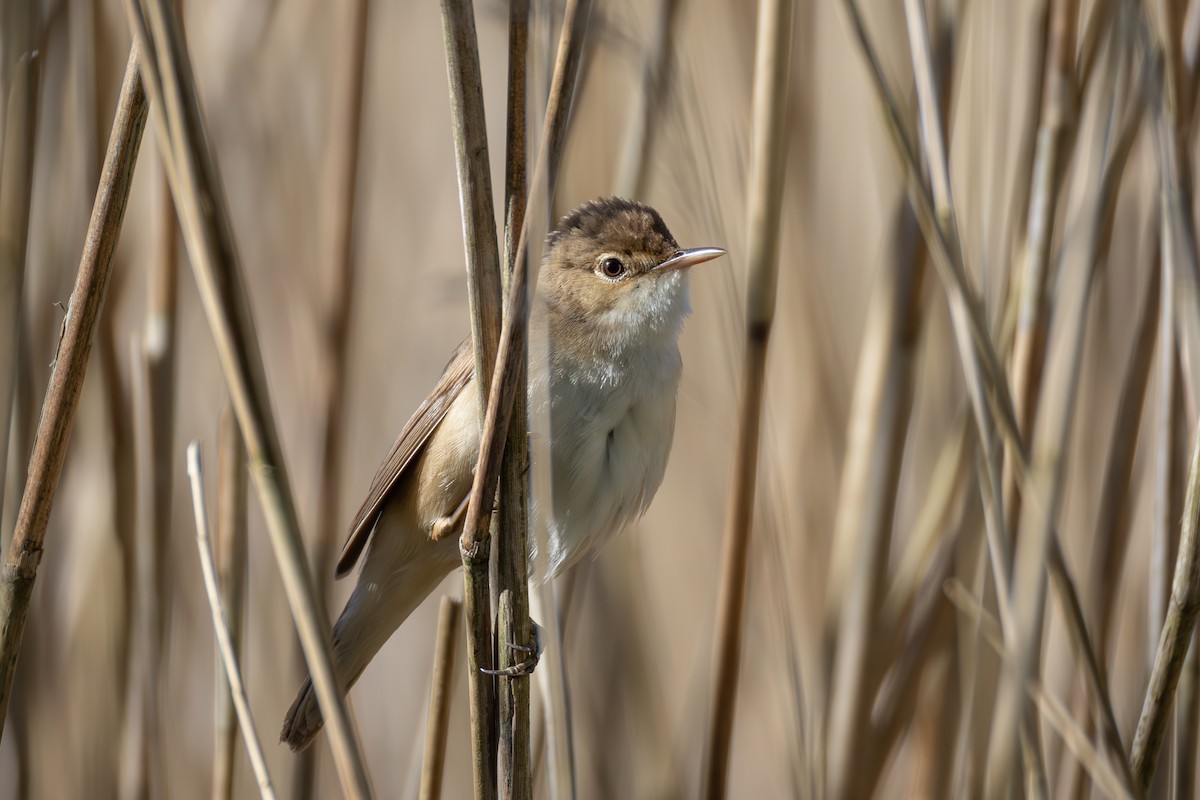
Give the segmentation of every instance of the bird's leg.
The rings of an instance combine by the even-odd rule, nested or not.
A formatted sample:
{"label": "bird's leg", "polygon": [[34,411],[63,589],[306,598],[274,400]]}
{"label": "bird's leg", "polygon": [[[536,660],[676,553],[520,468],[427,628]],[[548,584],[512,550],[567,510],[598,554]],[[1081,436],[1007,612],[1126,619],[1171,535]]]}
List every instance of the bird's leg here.
{"label": "bird's leg", "polygon": [[540,660],[543,650],[543,641],[542,628],[531,618],[529,619],[533,642],[529,644],[521,644],[513,642],[505,642],[506,646],[513,650],[527,654],[525,659],[507,668],[495,670],[480,668],[480,671],[486,674],[505,677],[514,677],[532,674]]}
{"label": "bird's leg", "polygon": [[468,491],[455,510],[448,516],[438,518],[433,524],[431,528],[430,536],[433,541],[440,541],[456,529],[462,522],[465,515],[470,497],[470,493]]}

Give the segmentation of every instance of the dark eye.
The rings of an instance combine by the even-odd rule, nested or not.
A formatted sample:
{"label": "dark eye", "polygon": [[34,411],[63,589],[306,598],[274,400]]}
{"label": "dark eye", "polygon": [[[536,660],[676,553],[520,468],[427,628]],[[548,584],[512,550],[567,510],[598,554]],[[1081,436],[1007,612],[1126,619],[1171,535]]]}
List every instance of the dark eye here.
{"label": "dark eye", "polygon": [[600,269],[604,276],[611,279],[615,279],[620,277],[625,274],[625,267],[620,259],[613,257],[608,257],[602,263]]}

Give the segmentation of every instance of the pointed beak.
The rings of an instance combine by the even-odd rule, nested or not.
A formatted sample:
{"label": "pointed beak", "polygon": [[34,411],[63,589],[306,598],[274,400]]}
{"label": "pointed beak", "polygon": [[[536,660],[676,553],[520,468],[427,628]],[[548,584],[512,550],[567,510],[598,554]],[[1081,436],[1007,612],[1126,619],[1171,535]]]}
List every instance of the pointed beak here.
{"label": "pointed beak", "polygon": [[705,247],[680,250],[672,256],[655,267],[653,271],[664,272],[691,267],[727,254],[726,250],[719,248]]}

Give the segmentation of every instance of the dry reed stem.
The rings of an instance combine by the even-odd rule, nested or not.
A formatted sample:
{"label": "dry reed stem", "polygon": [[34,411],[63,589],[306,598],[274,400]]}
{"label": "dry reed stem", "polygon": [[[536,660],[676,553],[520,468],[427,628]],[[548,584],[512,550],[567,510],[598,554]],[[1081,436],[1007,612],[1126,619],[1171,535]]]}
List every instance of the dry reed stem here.
{"label": "dry reed stem", "polygon": [[[1110,797],[1132,799],[1138,796],[1128,790],[1112,767],[1092,745],[1087,735],[1072,718],[1065,706],[1043,686],[1037,675],[1026,675],[1024,689],[1035,702],[1042,714],[1043,719],[1055,730],[1101,790]],[[1005,644],[996,621],[983,607],[980,601],[955,578],[945,583],[945,594],[955,606],[976,625],[991,648],[1005,660],[1012,660],[1015,656]]]}
{"label": "dry reed stem", "polygon": [[[501,325],[501,277],[494,215],[486,129],[473,6],[470,0],[442,0],[441,5],[462,223],[463,227],[474,360],[475,387],[482,430],[496,358],[497,339]],[[496,680],[483,670],[491,669],[495,652],[489,583],[490,546],[470,551],[463,549],[464,597],[468,636],[467,664],[471,717],[474,796],[478,800],[497,797],[497,768],[498,726]],[[492,485],[485,494],[490,505],[497,489]],[[475,486],[469,505],[476,505]],[[490,525],[491,511],[485,516]]]}
{"label": "dry reed stem", "polygon": [[452,683],[462,602],[449,596],[444,596],[440,604],[436,636],[424,751],[421,769],[419,796],[420,800],[437,800],[441,795],[441,790],[448,732],[450,707],[453,696]]}
{"label": "dry reed stem", "polygon": [[743,615],[748,556],[757,474],[760,428],[766,376],[766,358],[775,310],[779,265],[780,220],[784,183],[787,133],[786,116],[792,35],[793,3],[789,0],[764,0],[759,7],[752,107],[752,139],[747,199],[748,277],[743,370],[738,403],[738,429],[734,452],[733,475],[722,552],[715,630],[712,676],[703,762],[702,797],[725,797],[740,665]]}
{"label": "dry reed stem", "polygon": [[[504,670],[514,667],[525,655],[503,644],[532,642],[528,580],[528,470],[529,464],[527,368],[527,349],[524,358],[517,363],[518,376],[512,418],[508,428],[501,469],[499,505],[495,523],[499,538],[495,592],[499,611],[497,668]],[[526,101],[528,32],[530,10],[528,0],[510,0],[504,204],[505,209],[503,275],[504,289],[509,288],[517,256],[516,248],[524,222],[527,188]],[[529,676],[500,676],[497,681],[499,732],[497,770],[499,797],[525,800],[532,796],[530,681]]]}
{"label": "dry reed stem", "polygon": [[[1051,562],[1050,574],[1062,585],[1069,630],[1080,650],[1110,753],[1130,791],[1133,785],[1103,682],[1103,673],[1088,640],[1081,607],[1069,581],[1054,527],[1063,499],[1065,453],[1075,407],[1083,352],[1088,303],[1100,268],[1107,260],[1117,199],[1125,167],[1141,118],[1140,102],[1121,121],[1115,92],[1109,106],[1110,130],[1117,130],[1111,146],[1106,146],[1101,176],[1091,211],[1090,227],[1084,251],[1084,279],[1079,291],[1063,295],[1056,311],[1056,326],[1061,326],[1061,346],[1051,353],[1047,370],[1059,379],[1047,385],[1034,435],[1032,485],[1043,503],[1023,504],[1013,593],[1015,609],[1026,613],[1017,620],[1029,626],[1025,669],[1033,671],[1041,637],[1047,558]],[[989,754],[991,781],[991,791],[1004,795],[1006,761],[992,762],[990,758],[1003,757],[1003,750],[994,748]],[[1024,685],[1024,673],[1018,672],[1008,690],[1002,687],[996,706],[1001,709],[1012,709],[1012,693]],[[1022,562],[1022,556],[1035,560]],[[1023,650],[1017,649],[1018,660]]]}
{"label": "dry reed stem", "polygon": [[[1078,106],[1074,75],[1078,0],[1056,0],[1050,4],[1048,39],[1041,94],[1042,103],[1031,171],[1030,196],[1024,229],[1025,239],[1014,272],[1018,275],[1016,328],[1010,364],[1010,378],[1018,423],[1025,438],[1030,439],[1037,406],[1047,339],[1051,302],[1049,291],[1051,246],[1060,204],[1061,189],[1066,175]],[[1015,525],[1019,515],[1020,497],[1017,493],[1018,476],[1010,457],[1005,472],[1005,511],[1009,525]]]}
{"label": "dry reed stem", "polygon": [[[847,0],[846,4],[857,37],[870,66],[874,85],[883,103],[891,131],[909,177],[911,193],[940,277],[950,293],[952,320],[967,376],[967,384],[985,452],[984,467],[992,476],[984,483],[996,486],[994,471],[998,460],[994,454],[985,397],[991,400],[1004,437],[1013,443],[1023,479],[1027,482],[1026,499],[1041,506],[1040,501],[1028,495],[1028,458],[1021,446],[1004,377],[995,370],[995,353],[980,320],[980,306],[962,266],[956,238],[933,221],[936,215],[935,199],[924,186],[913,146],[900,121],[903,117],[883,74],[881,65],[863,25],[861,16],[853,0]],[[1002,563],[1006,558],[1006,547],[997,518],[994,490],[985,493],[985,506],[990,548],[998,585],[1007,586]],[[1073,595],[1074,589],[1068,575],[1061,574],[1056,584]],[[1006,593],[1001,592],[1001,621],[1005,619]],[[992,382],[986,391],[979,384],[984,377]],[[1075,631],[1080,641],[1087,641],[1086,631]],[[1096,686],[1098,693],[1104,694],[1103,686]],[[1038,751],[1030,749],[1029,753],[1035,757]],[[949,191],[940,194],[949,198]]]}
{"label": "dry reed stem", "polygon": [[1197,536],[1197,523],[1200,516],[1200,433],[1195,438],[1188,477],[1184,509],[1170,602],[1167,615],[1161,631],[1155,660],[1133,743],[1130,761],[1139,786],[1147,792],[1152,781],[1184,660],[1196,626],[1197,617],[1200,612],[1200,543]]}
{"label": "dry reed stem", "polygon": [[[220,414],[218,428],[218,482],[216,536],[215,544],[218,582],[222,598],[222,610],[235,656],[241,653],[243,636],[248,554],[246,529],[247,495],[246,451],[232,410],[227,404]],[[236,762],[237,726],[236,711],[223,664],[218,656],[216,675],[212,800],[232,800]]]}
{"label": "dry reed stem", "polygon": [[319,463],[323,465],[317,512],[318,542],[316,563],[323,597],[327,597],[330,582],[323,577],[331,568],[338,544],[338,513],[343,455],[343,425],[349,329],[357,271],[354,242],[365,73],[369,0],[354,0],[348,3],[345,46],[335,68],[339,76],[331,98],[330,129],[323,169],[319,236],[322,285],[320,326],[323,334],[320,364],[321,387]]}
{"label": "dry reed stem", "polygon": [[[3,97],[3,89],[10,84],[0,82],[0,99],[7,102],[0,156],[0,320],[4,320],[0,329],[0,519],[3,514],[13,401],[18,371],[18,342],[20,337],[21,301],[23,291],[38,120],[38,100],[42,59],[32,50],[21,55],[13,72],[9,96]],[[35,12],[31,6],[24,12],[23,33],[32,41]]]}
{"label": "dry reed stem", "polygon": [[615,191],[618,196],[642,200],[646,192],[649,174],[647,167],[654,151],[660,127],[657,118],[665,97],[674,54],[675,30],[679,20],[680,0],[659,0],[656,6],[651,34],[643,55],[641,80],[634,94],[634,106],[619,163]]}
{"label": "dry reed stem", "polygon": [[[528,270],[529,220],[538,217],[549,201],[536,187],[554,185],[556,175],[550,164],[558,164],[574,92],[591,0],[568,0],[542,133],[542,142],[531,183],[533,187],[513,260],[494,379],[490,387],[478,459],[460,543],[464,564],[465,610],[468,620],[468,664],[470,685],[484,684],[475,665],[490,663],[490,651],[484,648],[492,633],[480,623],[486,618],[486,577],[490,511],[485,512],[497,490],[504,441],[507,437],[516,395],[525,391],[525,369],[529,306],[537,275]],[[489,790],[481,785],[477,771],[476,792]],[[476,760],[476,769],[492,769],[486,765]],[[475,721],[477,707],[473,698],[472,717]],[[472,573],[479,572],[479,581]]]}
{"label": "dry reed stem", "polygon": [[501,321],[501,272],[494,213],[483,98],[473,6],[471,0],[441,0],[444,41],[450,88],[450,102],[465,250],[475,364],[474,375],[480,410],[480,425],[494,369]]}
{"label": "dry reed stem", "polygon": [[67,449],[98,318],[103,304],[148,110],[139,73],[139,58],[136,48],[130,53],[100,182],[63,331],[51,373],[13,537],[0,574],[0,734],[11,698],[11,688],[50,513]]}
{"label": "dry reed stem", "polygon": [[[319,332],[317,358],[318,386],[316,463],[323,464],[316,502],[316,541],[313,550],[314,575],[321,604],[328,608],[334,567],[342,530],[338,522],[344,455],[344,413],[348,366],[349,332],[357,274],[354,244],[368,31],[370,0],[351,0],[340,17],[344,30],[338,30],[340,47],[334,47],[333,90],[329,99],[329,128],[324,153],[318,209],[319,295],[316,299]],[[294,756],[292,782],[294,800],[306,800],[314,796],[319,749],[311,747]],[[303,652],[298,649],[297,656],[303,671]]]}
{"label": "dry reed stem", "polygon": [[141,717],[140,727],[136,728],[139,768],[137,793],[153,797],[160,796],[168,790],[165,770],[162,706],[162,656],[165,649],[162,625],[164,612],[160,607],[169,601],[161,594],[159,570],[164,562],[153,518],[155,472],[159,466],[154,453],[149,365],[145,357],[146,349],[134,336],[129,343],[128,354],[131,376],[129,413],[132,421],[132,448],[135,485],[133,552],[134,581],[132,634],[137,640],[133,653],[138,662],[135,675],[139,678],[132,689],[140,695],[136,708]]}
{"label": "dry reed stem", "polygon": [[[1200,607],[1200,556],[1196,528],[1200,505],[1200,437],[1197,437],[1191,461],[1170,601],[1165,622],[1160,633],[1156,655],[1132,747],[1131,764],[1140,786],[1149,787],[1152,782],[1174,695]],[[1197,257],[1189,175],[1179,171],[1186,162],[1185,149],[1179,146],[1177,127],[1172,124],[1172,110],[1167,100],[1171,94],[1169,84],[1166,91],[1155,85],[1155,140],[1164,210],[1163,267],[1168,275],[1175,274],[1176,303],[1174,307],[1181,336],[1181,347],[1189,380],[1197,375],[1195,361],[1200,355],[1200,294],[1197,287]],[[1170,82],[1171,72],[1168,68],[1160,78]]]}
{"label": "dry reed stem", "polygon": [[[893,218],[897,241],[897,264],[886,268],[873,297],[856,377],[833,535],[835,551],[831,589],[841,597],[829,607],[842,613],[836,623],[837,637],[830,705],[831,733],[842,737],[830,740],[831,772],[836,790],[855,796],[857,776],[863,776],[852,755],[868,720],[871,689],[879,680],[878,618],[884,609],[881,603],[886,589],[887,569],[903,457],[911,416],[917,346],[924,318],[922,296],[928,257],[907,197],[901,198]],[[923,8],[918,9],[919,19],[913,19],[914,7],[906,3],[914,61],[924,58],[918,84],[923,130],[940,153],[942,148],[938,118],[945,104],[939,103],[930,84],[934,71]],[[948,40],[939,60],[938,82],[945,85],[952,59]]]}
{"label": "dry reed stem", "polygon": [[[1111,442],[1101,491],[1092,558],[1089,605],[1092,629],[1096,635],[1097,654],[1103,664],[1107,662],[1113,615],[1117,594],[1111,588],[1119,585],[1128,542],[1135,498],[1131,483],[1140,424],[1146,399],[1161,308],[1171,308],[1159,303],[1163,287],[1161,261],[1157,246],[1150,262],[1148,284],[1138,313],[1133,345],[1128,355],[1121,383],[1121,397],[1111,433],[1107,440]],[[1156,242],[1160,239],[1156,234],[1150,238]]]}
{"label": "dry reed stem", "polygon": [[[1006,380],[998,365],[999,359],[987,333],[981,304],[963,265],[956,233],[942,227],[937,220],[953,220],[952,208],[938,209],[931,189],[926,185],[918,151],[903,123],[905,117],[884,75],[882,66],[855,0],[843,0],[859,46],[868,63],[874,88],[882,103],[889,129],[908,177],[909,195],[930,251],[935,268],[947,294],[955,340],[963,366],[965,382],[981,448],[981,487],[984,499],[985,525],[994,579],[997,585],[1007,587],[1010,557],[1000,504],[999,458],[994,421],[988,408],[996,412],[1002,433],[1012,439],[1020,440]],[[1000,617],[1006,632],[1013,628],[1005,592],[999,592]],[[943,187],[938,194],[946,202],[951,196],[948,187]],[[949,172],[940,170],[930,175],[946,176]]]}
{"label": "dry reed stem", "polygon": [[[555,51],[550,16],[546,15],[547,61],[553,61],[550,90],[546,98],[546,114],[542,123],[538,159],[535,164],[518,253],[540,241],[532,232],[548,221],[571,107],[580,79],[580,68],[592,7],[592,0],[569,0]],[[534,589],[530,604],[544,622],[544,649],[547,665],[539,671],[542,692],[546,698],[545,731],[547,794],[553,800],[574,799],[576,790],[574,735],[572,729],[570,697],[566,672],[563,623],[566,613],[559,603],[557,581],[543,580]],[[553,498],[553,479],[550,468],[550,414],[539,414],[529,420],[530,489],[535,497]],[[534,538],[539,559],[531,568],[535,575],[545,576],[548,570],[546,556],[550,549],[550,517],[553,503],[546,503],[534,518]],[[533,398],[535,404],[550,408],[549,388],[544,385],[542,396]],[[533,296],[537,275],[536,270],[530,278],[529,295]]]}
{"label": "dry reed stem", "polygon": [[189,477],[196,533],[196,540],[205,588],[218,648],[242,735],[261,796],[265,800],[274,800],[275,794],[251,713],[238,662],[235,640],[224,615],[210,543],[199,441],[193,440],[187,448],[187,473]]}
{"label": "dry reed stem", "polygon": [[127,0],[127,9],[135,38],[146,48],[145,71],[147,88],[157,107],[159,141],[203,305],[246,444],[253,479],[260,498],[267,528],[325,722],[344,794],[354,798],[370,796],[370,785],[333,666],[328,618],[317,596],[304,552],[298,520],[269,399],[265,373],[220,180],[203,125],[196,88],[177,12],[168,0]]}
{"label": "dry reed stem", "polygon": [[1183,755],[1175,760],[1174,793],[1175,798],[1190,798],[1196,796],[1197,765],[1195,759],[1186,755],[1200,752],[1200,651],[1200,638],[1193,632],[1193,638],[1184,667],[1180,685],[1176,717],[1177,752]]}

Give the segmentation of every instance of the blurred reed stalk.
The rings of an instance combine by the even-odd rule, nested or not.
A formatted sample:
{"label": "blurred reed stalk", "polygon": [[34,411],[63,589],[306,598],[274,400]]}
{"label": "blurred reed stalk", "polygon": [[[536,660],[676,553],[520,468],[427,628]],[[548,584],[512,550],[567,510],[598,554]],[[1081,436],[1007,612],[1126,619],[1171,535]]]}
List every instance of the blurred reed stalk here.
{"label": "blurred reed stalk", "polygon": [[263,800],[274,800],[275,794],[251,713],[238,662],[236,640],[225,617],[211,548],[203,483],[203,476],[199,442],[194,440],[187,447],[187,472],[190,483],[196,533],[196,538],[206,595],[213,623],[218,649],[224,668],[224,673],[252,768]]}
{"label": "blurred reed stalk", "polygon": [[[441,5],[464,242],[474,359],[474,374],[482,427],[494,368],[501,322],[501,274],[493,205],[486,129],[473,5],[470,0],[442,0]],[[495,680],[490,673],[495,652],[489,578],[490,540],[485,532],[474,549],[463,546],[464,602],[467,625],[467,665],[471,716],[474,793],[477,800],[497,797],[497,768],[498,724]],[[472,519],[470,510],[479,504],[474,485],[468,507],[468,525]],[[491,505],[497,489],[494,484],[486,490],[486,502]],[[492,517],[490,511],[482,516],[486,526]],[[470,529],[464,527],[464,543]],[[476,507],[476,524],[481,519]]]}
{"label": "blurred reed stalk", "polygon": [[[1089,737],[1076,723],[1064,705],[1046,690],[1036,675],[1028,676],[1024,689],[1033,700],[1041,712],[1043,718],[1062,738],[1102,791],[1110,797],[1132,800],[1136,795],[1128,788],[1126,783],[1094,748]],[[996,621],[984,608],[979,599],[975,597],[955,578],[946,582],[945,589],[947,596],[961,612],[970,617],[982,634],[983,639],[1001,658],[1012,659],[1012,653],[1005,643]]]}
{"label": "blurred reed stalk", "polygon": [[[534,172],[530,181],[524,217],[516,242],[513,261],[514,270],[507,286],[506,325],[511,317],[512,299],[517,297],[514,285],[518,272],[528,275],[529,286],[522,290],[527,301],[534,296],[538,272],[528,273],[526,260],[540,257],[536,248],[542,223],[551,224],[550,216],[561,157],[576,95],[582,92],[581,64],[590,26],[593,0],[567,0],[556,50],[550,42],[547,51],[547,62],[553,51],[553,65]],[[542,671],[548,795],[553,800],[568,800],[576,795],[576,777],[571,710],[556,598],[555,581],[547,580],[548,524],[553,503],[552,494],[549,414],[545,413],[527,422],[531,433],[531,488],[543,508],[536,521],[538,563],[534,566],[539,576],[532,601],[547,624],[543,629],[543,649],[550,653],[550,662]],[[534,400],[542,408],[549,408],[549,395]],[[524,320],[518,330],[523,338],[529,335]],[[516,346],[528,358],[527,342]],[[548,383],[540,391],[549,392]]]}
{"label": "blurred reed stalk", "polygon": [[[1010,367],[1018,440],[1012,451],[1033,440],[1050,306],[1046,291],[1049,258],[1061,186],[1068,161],[1065,149],[1078,112],[1077,94],[1072,75],[1076,48],[1077,0],[1051,0],[1039,130],[1035,145],[1030,198],[1019,276],[1017,324]],[[1055,514],[1047,505],[1055,500],[1039,494],[1039,502],[1022,504],[1016,489],[1021,459],[1010,454],[1007,460],[1003,499],[1008,535],[1013,544],[1013,563],[1009,566],[1012,584],[997,590],[1008,593],[1013,609],[1013,627],[1016,673],[1002,676],[989,747],[986,776],[988,797],[1007,797],[1014,772],[1018,740],[1028,768],[1043,785],[1046,779],[1039,768],[1040,738],[1025,701],[1024,683],[1034,671],[1041,651],[1046,585],[1046,562]],[[1057,479],[1051,462],[1035,457],[1033,479],[1020,484],[1057,494],[1057,487],[1046,486]],[[1032,528],[1032,540],[1016,533]],[[1073,390],[1067,390],[1065,403],[1073,402]]]}
{"label": "blurred reed stalk", "polygon": [[421,766],[419,796],[420,800],[438,800],[441,795],[449,722],[450,707],[453,696],[452,687],[462,602],[449,596],[444,596],[440,604],[434,655],[424,752]]}
{"label": "blurred reed stalk", "polygon": [[661,123],[659,112],[665,103],[670,74],[673,64],[675,33],[678,24],[680,0],[659,0],[655,7],[653,28],[643,56],[642,73],[621,157],[614,191],[617,196],[635,199],[644,199],[649,173],[647,166],[654,151]]}
{"label": "blurred reed stalk", "polygon": [[[988,477],[979,484],[985,491],[985,517],[992,565],[998,587],[1007,587],[1006,565],[1010,558],[998,501],[997,458],[991,413],[995,413],[1001,435],[1010,442],[1022,476],[1029,474],[1028,456],[1021,442],[1004,376],[996,368],[999,359],[982,322],[982,308],[962,263],[947,176],[944,153],[935,146],[923,154],[930,167],[931,187],[926,188],[915,147],[901,121],[903,116],[886,80],[855,3],[849,0],[845,4],[870,67],[873,83],[883,102],[889,126],[909,179],[910,194],[940,277],[950,293],[952,322],[967,376],[967,383],[984,453],[981,462]],[[1046,538],[1050,556],[1049,567],[1071,613],[1068,618],[1069,627],[1089,669],[1085,671],[1096,697],[1106,698],[1086,629],[1082,627],[1078,600],[1052,528]],[[1043,776],[1039,751],[1029,738],[1025,750],[1032,775]],[[1014,626],[1005,618],[1008,613],[1008,589],[999,592],[1001,619],[1006,633]],[[1026,496],[1026,503],[1034,503],[1036,513],[1045,514],[1044,498]],[[1034,784],[1043,782],[1045,777],[1037,777]],[[930,149],[928,136],[923,143]],[[918,91],[922,85],[918,74]]]}
{"label": "blurred reed stalk", "polygon": [[[355,229],[370,3],[366,0],[351,0],[341,15],[343,44],[334,50],[334,80],[330,101],[330,127],[325,152],[318,218],[320,292],[317,298],[320,327],[318,369],[319,388],[318,421],[318,446],[316,462],[322,465],[316,512],[315,580],[322,607],[328,607],[341,526],[338,522],[344,454],[344,412],[348,364],[349,327],[356,283]],[[311,799],[315,790],[318,748],[309,748],[295,757],[292,784],[295,800]],[[303,674],[303,651],[298,652],[298,660]]]}
{"label": "blurred reed stalk", "polygon": [[743,368],[738,405],[738,425],[732,471],[733,477],[722,554],[708,720],[703,760],[702,797],[725,798],[740,664],[748,555],[755,496],[761,417],[766,377],[766,361],[773,320],[778,279],[780,220],[785,175],[787,94],[791,55],[793,6],[792,0],[761,0],[759,7],[754,76],[751,158],[747,194],[747,222],[748,280]]}
{"label": "blurred reed stalk", "polygon": [[159,796],[167,791],[163,751],[164,743],[161,708],[162,672],[166,653],[173,583],[170,579],[169,540],[171,529],[171,471],[175,406],[175,335],[177,267],[176,252],[178,242],[175,211],[165,179],[159,203],[160,245],[150,266],[149,306],[143,336],[131,342],[128,359],[131,376],[130,407],[121,411],[130,413],[133,445],[134,511],[132,629],[137,640],[130,650],[137,662],[133,689],[140,695],[131,708],[142,717],[131,729],[133,735],[127,744],[133,769],[131,790],[138,796]]}
{"label": "blurred reed stalk", "polygon": [[[1200,292],[1197,287],[1198,258],[1193,215],[1189,150],[1182,138],[1189,123],[1176,117],[1179,85],[1175,60],[1160,61],[1163,69],[1152,89],[1154,105],[1154,143],[1158,161],[1163,209],[1163,254],[1165,275],[1174,276],[1176,325],[1180,335],[1189,405],[1195,406],[1196,360],[1200,355]],[[1200,609],[1200,546],[1197,542],[1197,519],[1200,514],[1200,434],[1195,440],[1189,472],[1171,593],[1131,751],[1131,764],[1139,786],[1146,792],[1153,780],[1183,665]],[[1160,42],[1151,46],[1153,51],[1171,53],[1173,48]],[[1154,30],[1149,22],[1143,20],[1141,31]]]}
{"label": "blurred reed stalk", "polygon": [[370,785],[333,666],[327,614],[319,601],[307,563],[276,426],[273,418],[262,360],[220,180],[203,125],[197,93],[177,11],[168,0],[127,0],[126,5],[134,37],[146,50],[144,69],[147,89],[159,110],[156,117],[159,140],[203,305],[246,444],[249,461],[289,604],[301,638],[345,795],[355,798],[371,796]]}
{"label": "blurred reed stalk", "polygon": [[3,516],[14,393],[18,374],[19,342],[22,316],[21,312],[38,123],[38,102],[42,60],[33,49],[37,13],[31,4],[19,4],[13,30],[6,37],[20,53],[8,83],[0,82],[0,99],[6,101],[0,157],[0,320],[5,320],[0,325],[0,520]]}
{"label": "blurred reed stalk", "polygon": [[[218,477],[216,551],[218,585],[222,597],[221,611],[228,630],[233,656],[239,660],[244,636],[244,618],[248,568],[246,451],[232,409],[226,404],[220,415],[218,425]],[[222,659],[219,654],[217,661],[214,709],[214,755],[212,777],[212,800],[232,800],[236,770],[237,720],[234,702]]]}
{"label": "blurred reed stalk", "polygon": [[66,453],[100,311],[103,306],[148,109],[139,72],[140,57],[135,47],[130,54],[76,280],[46,393],[13,537],[0,572],[0,734],[11,698],[11,688],[50,513]]}
{"label": "blurred reed stalk", "polygon": [[[831,597],[827,613],[830,639],[836,636],[830,705],[830,772],[833,784],[856,796],[871,773],[857,764],[863,751],[887,742],[860,735],[868,721],[873,686],[882,678],[882,666],[892,660],[878,658],[880,623],[896,503],[913,402],[914,367],[925,314],[922,300],[928,255],[908,198],[902,196],[893,215],[895,264],[885,265],[871,300],[855,384],[833,538]],[[934,101],[941,128],[945,127],[951,93],[948,83],[953,56],[952,33],[940,37],[937,56],[931,52],[923,5],[905,2],[912,60],[927,69],[941,93],[935,97],[933,87],[919,84],[923,112]]]}

